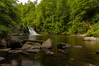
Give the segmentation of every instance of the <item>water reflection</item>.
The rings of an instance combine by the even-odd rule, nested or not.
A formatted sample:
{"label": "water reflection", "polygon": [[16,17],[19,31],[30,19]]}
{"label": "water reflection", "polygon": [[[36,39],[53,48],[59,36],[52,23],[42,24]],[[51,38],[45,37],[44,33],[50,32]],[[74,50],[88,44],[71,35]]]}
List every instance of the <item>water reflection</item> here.
{"label": "water reflection", "polygon": [[11,62],[11,66],[18,66],[18,64],[16,60],[12,60]]}
{"label": "water reflection", "polygon": [[98,42],[95,41],[85,41],[83,42],[87,45],[91,45],[92,46]]}
{"label": "water reflection", "polygon": [[23,60],[21,66],[41,66],[40,63],[31,61],[32,60]]}
{"label": "water reflection", "polygon": [[[83,38],[82,37],[66,36],[61,36],[53,35],[55,36],[48,35],[50,36],[33,36],[21,37],[23,38],[27,38],[31,40],[44,40],[44,41],[49,38],[51,38],[53,43],[53,49],[52,47],[51,51],[55,52],[55,55],[51,56],[45,55],[47,54],[43,51],[42,50],[38,53],[29,53],[29,57],[21,56],[23,55],[17,56],[18,57],[16,58],[13,57],[17,57],[15,56],[16,55],[12,56],[10,54],[9,59],[7,57],[6,61],[9,61],[8,64],[9,62],[10,64],[10,60],[12,65],[18,65],[29,66],[33,65],[31,66],[99,66],[99,55],[96,54],[96,50],[99,51],[99,43],[95,42],[93,42],[83,41]],[[61,49],[63,50],[67,52],[70,52],[68,53],[63,53],[58,51],[57,44],[61,42],[66,43],[67,43],[71,45],[71,48],[67,49],[64,50],[65,49]],[[35,61],[34,57],[38,57],[37,58]],[[5,63],[5,61],[2,62]]]}
{"label": "water reflection", "polygon": [[95,66],[95,65],[88,63],[84,64],[87,66]]}
{"label": "water reflection", "polygon": [[34,62],[33,62],[29,60],[23,60],[21,65],[24,66],[34,66]]}
{"label": "water reflection", "polygon": [[29,40],[36,40],[36,37],[38,36],[34,35],[29,35]]}

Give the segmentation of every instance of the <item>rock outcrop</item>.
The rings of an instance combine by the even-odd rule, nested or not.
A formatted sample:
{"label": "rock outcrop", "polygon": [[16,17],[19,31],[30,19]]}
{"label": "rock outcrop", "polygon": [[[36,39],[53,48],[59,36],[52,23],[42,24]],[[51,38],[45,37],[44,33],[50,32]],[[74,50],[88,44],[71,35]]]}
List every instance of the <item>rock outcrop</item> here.
{"label": "rock outcrop", "polygon": [[87,41],[99,41],[99,38],[93,37],[86,37],[82,40]]}
{"label": "rock outcrop", "polygon": [[14,37],[8,37],[10,38],[6,38],[5,40],[7,43],[7,47],[11,47],[13,49],[22,47],[22,43],[21,45],[22,40],[20,40]]}
{"label": "rock outcrop", "polygon": [[51,39],[48,39],[42,44],[41,48],[45,49],[52,48],[53,44],[52,46],[52,40]]}

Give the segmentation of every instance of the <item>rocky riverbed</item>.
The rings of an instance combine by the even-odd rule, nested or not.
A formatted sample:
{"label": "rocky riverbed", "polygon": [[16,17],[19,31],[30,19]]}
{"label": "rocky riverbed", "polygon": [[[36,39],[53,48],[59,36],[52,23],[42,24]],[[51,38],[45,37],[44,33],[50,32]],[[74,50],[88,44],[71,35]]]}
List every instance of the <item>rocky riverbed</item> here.
{"label": "rocky riverbed", "polygon": [[[34,41],[35,40],[31,40],[23,39],[25,40],[20,40],[16,38],[12,37],[13,38],[8,38],[4,40],[4,38],[2,42],[1,40],[1,45],[5,47],[1,47],[0,52],[1,53],[0,56],[0,61],[6,59],[4,58],[8,55],[6,54],[21,54],[27,56],[29,56],[28,52],[31,53],[38,53],[42,50],[41,49],[47,54],[45,55],[52,55],[56,54],[49,49],[52,49],[53,47],[53,43],[51,39],[50,38],[45,41],[38,40]],[[62,52],[62,50],[64,54],[65,52],[66,51],[62,49],[70,48],[71,46],[71,45],[64,43],[59,43],[57,47],[61,50],[58,51]]]}

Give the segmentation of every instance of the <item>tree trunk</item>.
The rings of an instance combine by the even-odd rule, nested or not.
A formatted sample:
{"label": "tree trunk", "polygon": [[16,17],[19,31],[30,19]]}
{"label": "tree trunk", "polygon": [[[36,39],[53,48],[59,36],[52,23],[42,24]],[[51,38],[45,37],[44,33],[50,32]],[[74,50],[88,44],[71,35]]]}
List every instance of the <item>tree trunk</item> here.
{"label": "tree trunk", "polygon": [[93,30],[93,29],[90,23],[88,22],[87,21],[88,26]]}

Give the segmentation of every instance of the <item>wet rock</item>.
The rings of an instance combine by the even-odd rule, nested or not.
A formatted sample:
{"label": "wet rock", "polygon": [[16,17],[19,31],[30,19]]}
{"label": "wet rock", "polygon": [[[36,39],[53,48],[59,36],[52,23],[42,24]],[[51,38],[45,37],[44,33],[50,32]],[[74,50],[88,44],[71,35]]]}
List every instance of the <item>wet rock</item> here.
{"label": "wet rock", "polygon": [[31,49],[29,50],[28,51],[28,52],[35,53],[41,52],[40,51],[40,49]]}
{"label": "wet rock", "polygon": [[16,54],[17,53],[21,53],[23,51],[21,50],[11,50],[7,52],[9,53]]}
{"label": "wet rock", "polygon": [[48,55],[54,55],[56,53],[49,51],[45,53]]}
{"label": "wet rock", "polygon": [[4,38],[3,40],[2,38],[1,43],[1,45],[5,47],[6,47],[7,43]]}
{"label": "wet rock", "polygon": [[26,42],[30,42],[34,44],[34,43],[38,43],[41,44],[45,41],[39,40],[29,40],[25,39],[20,43],[25,44]]}
{"label": "wet rock", "polygon": [[64,50],[60,49],[59,48],[59,52],[66,52]]}
{"label": "wet rock", "polygon": [[72,35],[70,36],[82,37],[86,37],[88,35],[86,34],[75,34],[77,35]]}
{"label": "wet rock", "polygon": [[7,47],[11,47],[13,49],[17,48],[21,48],[22,46],[21,42],[23,41],[21,40],[20,40],[14,37],[10,37],[5,39],[7,43]]}
{"label": "wet rock", "polygon": [[71,47],[72,46],[66,43],[60,43],[59,45],[58,43],[58,48],[61,49],[66,49]]}
{"label": "wet rock", "polygon": [[79,35],[79,37],[86,37],[88,35],[84,34],[80,34],[82,35]]}
{"label": "wet rock", "polygon": [[74,46],[72,47],[78,48],[82,48],[82,46]]}
{"label": "wet rock", "polygon": [[39,44],[35,44],[37,45],[31,45],[31,47],[29,48],[34,49],[40,49],[41,47],[41,45]]}
{"label": "wet rock", "polygon": [[25,43],[22,48],[23,50],[27,50],[30,49],[31,45],[30,45],[26,43]]}
{"label": "wet rock", "polygon": [[11,50],[11,48],[8,48],[4,49],[0,49],[0,51],[7,51]]}
{"label": "wet rock", "polygon": [[99,38],[93,37],[86,37],[82,40],[87,41],[99,41]]}
{"label": "wet rock", "polygon": [[22,52],[21,54],[25,56],[29,56],[28,52]]}
{"label": "wet rock", "polygon": [[59,49],[59,52],[61,52],[65,54],[66,54],[70,53],[64,50],[60,49]]}
{"label": "wet rock", "polygon": [[40,49],[41,48],[41,44],[39,43],[27,42],[23,45],[22,49],[25,50],[36,49]]}
{"label": "wet rock", "polygon": [[99,55],[99,51],[96,51],[96,54]]}
{"label": "wet rock", "polygon": [[0,66],[11,66],[11,64],[0,64]]}
{"label": "wet rock", "polygon": [[6,59],[4,57],[0,57],[0,61]]}
{"label": "wet rock", "polygon": [[74,59],[75,58],[71,58],[69,59],[73,61]]}
{"label": "wet rock", "polygon": [[8,53],[8,51],[12,48],[7,48],[5,49],[0,49],[0,56],[5,57]]}
{"label": "wet rock", "polygon": [[51,39],[47,39],[42,45],[41,48],[45,49],[44,48],[46,49],[51,48],[52,48],[52,43]]}
{"label": "wet rock", "polygon": [[85,63],[85,66],[97,66],[89,63]]}
{"label": "wet rock", "polygon": [[26,44],[33,45],[40,45],[38,44],[42,45],[40,43],[34,42],[28,42],[30,41],[26,42]]}

